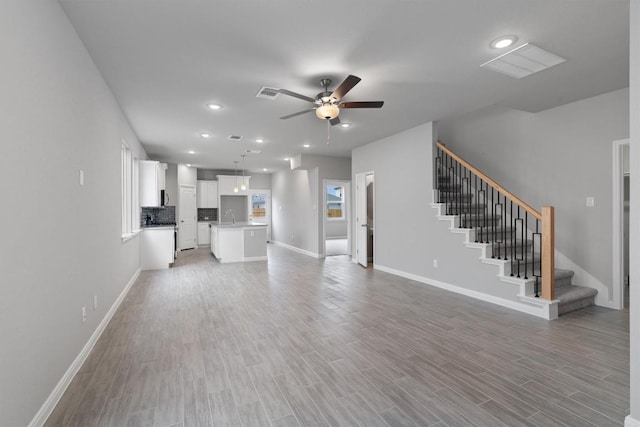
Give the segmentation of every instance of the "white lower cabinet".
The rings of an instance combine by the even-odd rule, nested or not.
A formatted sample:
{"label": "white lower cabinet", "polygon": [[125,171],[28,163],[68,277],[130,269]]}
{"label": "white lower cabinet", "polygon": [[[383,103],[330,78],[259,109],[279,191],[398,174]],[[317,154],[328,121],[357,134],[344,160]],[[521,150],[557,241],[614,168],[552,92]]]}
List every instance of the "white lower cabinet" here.
{"label": "white lower cabinet", "polygon": [[197,242],[199,246],[208,245],[210,244],[210,239],[211,237],[209,227],[209,222],[198,222],[197,231]]}
{"label": "white lower cabinet", "polygon": [[210,227],[210,241],[211,253],[217,258],[221,257],[220,256],[219,252],[218,227]]}
{"label": "white lower cabinet", "polygon": [[165,269],[169,267],[174,261],[174,228],[145,228],[141,234],[140,257],[141,255],[141,270]]}

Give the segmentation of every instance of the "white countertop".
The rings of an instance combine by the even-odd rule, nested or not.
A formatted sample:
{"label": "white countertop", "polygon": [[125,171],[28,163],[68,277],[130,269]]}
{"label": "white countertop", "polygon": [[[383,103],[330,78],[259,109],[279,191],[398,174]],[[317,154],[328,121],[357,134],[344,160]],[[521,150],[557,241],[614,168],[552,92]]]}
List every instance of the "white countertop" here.
{"label": "white countertop", "polygon": [[267,224],[255,222],[234,222],[236,223],[230,222],[209,222],[210,226],[214,227],[223,228],[247,228],[262,227],[266,227]]}

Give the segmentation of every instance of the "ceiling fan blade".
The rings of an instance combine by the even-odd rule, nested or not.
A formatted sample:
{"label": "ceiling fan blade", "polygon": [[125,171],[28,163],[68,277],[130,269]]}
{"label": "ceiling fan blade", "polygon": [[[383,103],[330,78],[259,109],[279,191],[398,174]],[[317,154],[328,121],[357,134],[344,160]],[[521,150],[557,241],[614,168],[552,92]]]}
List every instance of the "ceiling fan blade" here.
{"label": "ceiling fan blade", "polygon": [[278,93],[279,93],[293,97],[313,103],[315,103],[315,99],[301,94],[284,89],[277,89]]}
{"label": "ceiling fan blade", "polygon": [[339,116],[338,116],[334,118],[329,120],[330,124],[333,126],[337,125],[341,123]]}
{"label": "ceiling fan blade", "polygon": [[370,101],[368,102],[344,102],[339,104],[339,108],[381,108],[385,102],[381,101]]}
{"label": "ceiling fan blade", "polygon": [[357,84],[362,80],[358,77],[353,75],[349,75],[340,85],[339,87],[335,89],[331,96],[333,98],[337,100],[341,99]]}
{"label": "ceiling fan blade", "polygon": [[315,108],[310,109],[301,111],[285,116],[284,116],[279,119],[287,119],[301,115],[307,113],[314,111],[315,111]]}

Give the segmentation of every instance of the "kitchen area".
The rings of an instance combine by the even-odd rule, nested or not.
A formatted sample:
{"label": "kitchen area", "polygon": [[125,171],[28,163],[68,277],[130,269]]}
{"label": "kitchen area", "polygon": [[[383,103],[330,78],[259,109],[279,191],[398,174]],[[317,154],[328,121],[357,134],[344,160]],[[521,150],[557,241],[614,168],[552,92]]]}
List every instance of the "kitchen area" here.
{"label": "kitchen area", "polygon": [[[270,174],[257,174],[253,177],[233,175],[223,170],[196,169],[185,165],[165,164],[154,161],[140,161],[139,173],[142,239],[141,250],[142,270],[170,268],[183,250],[206,248],[220,263],[258,261],[267,260],[267,243],[270,239]],[[261,188],[251,188],[254,182]]]}

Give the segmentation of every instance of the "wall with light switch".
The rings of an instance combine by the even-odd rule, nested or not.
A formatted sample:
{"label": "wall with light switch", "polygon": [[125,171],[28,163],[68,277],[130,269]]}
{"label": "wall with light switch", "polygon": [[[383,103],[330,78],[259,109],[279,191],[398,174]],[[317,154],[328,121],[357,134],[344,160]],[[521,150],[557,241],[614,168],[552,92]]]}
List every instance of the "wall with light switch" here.
{"label": "wall with light switch", "polygon": [[[0,1],[1,55],[0,79],[3,83],[0,128],[2,147],[0,166],[3,200],[9,208],[0,210],[0,219],[5,226],[0,249],[0,426],[42,425],[63,389],[57,386],[71,380],[102,322],[140,268],[139,237],[121,240],[121,141],[125,141],[135,158],[148,158],[109,89],[57,1],[16,1]],[[42,206],[47,207],[47,215],[42,215]]]}
{"label": "wall with light switch", "polygon": [[487,107],[458,118],[441,121],[438,125],[439,139],[455,152],[532,206],[539,210],[542,206],[555,206],[557,263],[560,268],[565,267],[576,271],[575,284],[598,288],[597,305],[612,306],[612,267],[611,263],[613,216],[612,204],[613,162],[612,151],[613,141],[629,138],[629,89],[622,89],[536,113],[532,113],[496,106]]}

